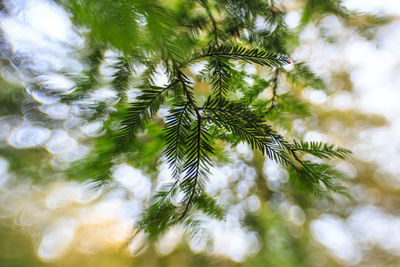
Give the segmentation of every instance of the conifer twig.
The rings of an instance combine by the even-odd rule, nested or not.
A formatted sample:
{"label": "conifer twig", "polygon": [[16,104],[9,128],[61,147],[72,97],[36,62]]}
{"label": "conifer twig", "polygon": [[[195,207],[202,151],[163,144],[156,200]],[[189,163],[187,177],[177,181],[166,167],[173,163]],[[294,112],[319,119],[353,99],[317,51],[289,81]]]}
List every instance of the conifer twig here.
{"label": "conifer twig", "polygon": [[197,159],[196,165],[195,167],[196,171],[194,179],[194,184],[192,190],[192,191],[187,202],[184,210],[180,216],[179,215],[178,221],[180,221],[185,217],[188,210],[195,194],[197,185],[198,183],[199,176],[200,160],[201,154],[200,156],[201,142],[201,125],[202,117],[197,106],[194,102],[193,97],[191,93],[188,89],[187,86],[187,82],[183,75],[181,71],[177,70],[178,79],[181,83],[189,104],[194,109],[197,119],[197,136],[198,134],[197,143],[196,155]]}
{"label": "conifer twig", "polygon": [[213,28],[213,32],[215,36],[216,41],[217,40],[219,39],[219,35],[217,26],[216,21],[212,14],[207,0],[205,0],[201,1],[202,4],[206,10],[207,14],[210,19],[212,23]]}
{"label": "conifer twig", "polygon": [[271,104],[271,105],[267,111],[266,110],[266,114],[270,112],[274,107],[275,109],[277,94],[278,80],[279,73],[279,69],[277,68],[275,71],[272,81],[272,94],[273,94],[270,100]]}

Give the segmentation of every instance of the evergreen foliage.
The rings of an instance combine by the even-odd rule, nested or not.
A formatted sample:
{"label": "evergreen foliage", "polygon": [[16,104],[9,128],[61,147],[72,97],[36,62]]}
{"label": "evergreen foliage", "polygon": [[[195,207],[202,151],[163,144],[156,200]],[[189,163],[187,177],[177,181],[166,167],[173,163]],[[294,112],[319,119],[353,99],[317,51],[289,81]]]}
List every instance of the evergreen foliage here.
{"label": "evergreen foliage", "polygon": [[[289,83],[320,90],[327,87],[304,63],[295,63],[293,71],[285,71],[283,67],[291,62],[285,42],[293,33],[286,27],[283,14],[273,2],[255,1],[219,1],[211,2],[205,1],[178,1],[174,7],[166,5],[124,1],[116,5],[98,5],[108,10],[97,10],[97,5],[89,1],[71,1],[70,7],[78,22],[92,29],[95,41],[119,50],[124,54],[115,65],[116,70],[112,84],[119,94],[120,127],[110,131],[117,148],[113,153],[128,152],[136,135],[146,130],[146,125],[153,120],[162,105],[166,103],[170,106],[161,137],[165,145],[162,153],[172,173],[174,181],[164,186],[157,192],[139,225],[154,238],[173,224],[190,220],[191,210],[199,210],[208,215],[222,218],[222,209],[207,194],[204,188],[209,175],[209,167],[215,164],[213,145],[218,138],[234,145],[242,141],[289,169],[293,184],[322,197],[328,196],[332,191],[341,193],[343,188],[336,183],[343,176],[329,165],[302,160],[302,154],[307,153],[323,159],[346,158],[350,152],[344,149],[316,142],[288,142],[284,136],[273,129],[273,125],[287,129],[291,127],[290,116],[306,116],[310,114],[308,107],[297,97],[291,93],[279,94],[281,74],[285,74]],[[194,63],[208,60],[200,74],[201,79],[210,84],[211,91],[205,103],[199,106],[196,94],[196,85],[188,75],[188,67]],[[133,102],[127,103],[124,94],[129,88],[129,80],[132,75],[131,65],[135,65],[134,59],[146,69],[141,75],[140,93]],[[169,85],[156,86],[156,66],[162,66],[169,78]],[[237,69],[237,64],[243,66],[255,64],[265,68],[264,74],[250,74]],[[96,16],[91,19],[80,15],[82,11],[96,7]],[[311,15],[310,6],[315,5],[308,0],[302,22],[306,23]],[[334,11],[336,6],[320,3],[317,10]],[[265,20],[265,27],[257,28],[255,20],[258,15]],[[203,15],[194,17],[190,11],[195,7],[203,10]],[[267,90],[272,90],[272,100],[259,97]],[[253,85],[249,85],[246,79],[253,79]],[[162,20],[168,13],[168,23]],[[242,96],[237,98],[238,92],[242,92]]]}
{"label": "evergreen foliage", "polygon": [[[87,69],[80,74],[75,91],[69,95],[61,95],[65,104],[84,99],[101,83],[99,68],[107,50],[116,54],[117,62],[112,66],[115,70],[109,85],[117,92],[118,100],[113,103],[94,103],[92,107],[97,113],[91,113],[91,119],[104,118],[104,134],[96,138],[90,155],[78,165],[72,164],[67,173],[103,182],[111,179],[110,170],[115,163],[122,159],[145,169],[155,169],[160,162],[166,162],[172,173],[172,182],[158,187],[138,225],[148,233],[150,238],[155,238],[173,224],[181,223],[197,229],[196,211],[221,220],[224,215],[224,203],[218,203],[206,193],[205,186],[210,176],[210,167],[218,162],[215,144],[222,141],[225,146],[234,146],[243,141],[287,169],[293,186],[322,198],[332,198],[332,193],[346,193],[342,183],[345,177],[325,160],[344,159],[350,155],[350,151],[333,145],[318,142],[288,141],[293,138],[292,120],[297,117],[306,117],[312,114],[308,105],[299,93],[302,89],[327,90],[327,85],[305,63],[292,61],[291,54],[298,43],[298,29],[289,29],[285,23],[285,14],[280,1],[246,0],[149,1],[145,0],[132,1],[59,0],[70,12],[76,25],[85,29],[84,33],[89,51],[84,59]],[[334,14],[346,19],[349,13],[341,7],[340,1],[322,0],[306,0],[300,27],[304,27],[316,17],[326,14]],[[195,74],[192,66],[196,63],[203,63],[202,70]],[[202,86],[192,78],[197,74],[206,85]],[[128,98],[128,93],[134,89],[137,93],[133,100]],[[311,161],[304,154],[308,154],[323,160]],[[168,82],[162,85],[157,85],[163,76]],[[164,117],[159,111],[165,107],[168,112]],[[286,69],[286,65],[293,65],[293,70]]]}

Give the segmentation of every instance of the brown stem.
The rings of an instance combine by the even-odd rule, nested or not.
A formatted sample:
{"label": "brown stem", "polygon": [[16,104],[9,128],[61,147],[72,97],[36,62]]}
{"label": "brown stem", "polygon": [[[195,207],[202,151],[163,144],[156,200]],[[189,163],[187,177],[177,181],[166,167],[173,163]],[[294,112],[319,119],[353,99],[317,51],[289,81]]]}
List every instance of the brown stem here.
{"label": "brown stem", "polygon": [[273,85],[272,88],[272,92],[273,94],[271,100],[270,98],[271,105],[267,111],[266,113],[268,113],[274,108],[276,104],[277,92],[278,82],[279,70],[280,69],[276,68],[273,79],[272,80]]}

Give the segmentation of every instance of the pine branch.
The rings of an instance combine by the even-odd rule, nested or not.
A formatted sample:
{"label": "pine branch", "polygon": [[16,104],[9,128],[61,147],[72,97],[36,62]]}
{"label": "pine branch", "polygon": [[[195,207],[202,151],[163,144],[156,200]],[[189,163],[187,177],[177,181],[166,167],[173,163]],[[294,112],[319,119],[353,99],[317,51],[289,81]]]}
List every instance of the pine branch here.
{"label": "pine branch", "polygon": [[245,88],[243,90],[243,96],[240,102],[245,105],[249,106],[253,104],[253,103],[257,98],[264,90],[270,86],[271,82],[267,80],[261,78],[256,75],[253,75],[252,78],[254,79],[254,83],[251,87]]}
{"label": "pine branch", "polygon": [[222,46],[216,47],[210,46],[207,50],[203,50],[203,54],[196,58],[198,59],[206,57],[225,58],[235,60],[240,60],[244,61],[248,63],[253,63],[258,64],[263,66],[274,67],[280,67],[288,63],[288,58],[285,56],[279,56],[273,53],[271,53],[257,49],[247,49],[243,47],[237,46]]}
{"label": "pine branch", "polygon": [[271,127],[267,125],[250,110],[241,105],[223,100],[221,99],[215,100],[209,99],[203,107],[203,109],[207,114],[208,119],[220,127],[224,128],[240,138],[242,140],[250,144],[253,149],[257,149],[266,154],[270,158],[289,167],[296,167],[296,164],[290,158],[287,152],[290,151],[290,145],[284,141],[282,137],[273,131]]}
{"label": "pine branch", "polygon": [[173,197],[176,195],[178,187],[177,186],[179,182],[178,178],[177,180],[173,183],[169,183],[165,185],[163,185],[161,189],[157,191],[155,195],[153,197],[154,202],[160,206],[164,205],[168,203],[171,203]]}
{"label": "pine branch", "polygon": [[189,101],[184,106],[178,107],[171,110],[169,115],[166,118],[166,123],[164,131],[164,137],[166,141],[166,147],[164,151],[164,155],[166,156],[169,166],[172,170],[173,178],[174,176],[176,180],[181,172],[181,164],[184,159],[185,155],[185,149],[186,139],[188,134],[188,130],[190,126],[191,118],[190,118],[193,113],[189,108]]}
{"label": "pine branch", "polygon": [[212,24],[213,31],[215,38],[215,40],[218,40],[219,36],[219,32],[218,30],[216,21],[213,15],[212,14],[207,0],[198,0],[202,6],[206,9],[207,15],[209,18]]}
{"label": "pine branch", "polygon": [[193,93],[191,91],[191,86],[190,88],[191,83],[188,77],[185,75],[179,70],[176,71],[177,80],[182,86],[189,105],[194,111],[195,112],[198,119],[201,117],[194,99]]}
{"label": "pine branch", "polygon": [[166,87],[151,86],[151,88],[142,89],[142,94],[138,96],[136,101],[130,104],[125,117],[121,124],[123,125],[119,130],[117,134],[118,138],[122,140],[127,137],[136,134],[138,130],[142,130],[146,124],[159,109],[160,105],[163,103],[165,96],[169,89],[177,83],[176,80]]}
{"label": "pine branch", "polygon": [[218,97],[224,97],[227,93],[229,89],[228,84],[230,76],[229,69],[229,67],[221,62],[221,64],[215,65],[212,78],[211,83],[213,89],[213,93]]}
{"label": "pine branch", "polygon": [[215,199],[211,197],[206,194],[203,193],[198,195],[193,199],[193,204],[195,208],[202,211],[206,214],[220,220],[223,219],[224,215],[223,209],[217,203]]}
{"label": "pine branch", "polygon": [[183,167],[185,174],[180,186],[185,196],[184,197],[185,208],[178,220],[182,220],[186,215],[195,196],[202,193],[203,189],[203,184],[207,174],[209,172],[208,165],[211,165],[211,161],[209,155],[214,153],[213,149],[210,145],[210,136],[205,128],[201,124],[202,119],[200,117],[194,127],[190,127],[192,133],[187,143],[186,160]]}
{"label": "pine branch", "polygon": [[274,107],[275,109],[275,101],[277,97],[278,80],[279,74],[279,69],[276,69],[272,80],[272,92],[273,94],[271,100],[270,98],[270,103],[271,103],[269,108],[266,112],[266,113],[270,112]]}
{"label": "pine branch", "polygon": [[[253,149],[257,149],[263,152],[270,158],[286,166],[297,175],[298,179],[303,186],[318,196],[325,196],[327,191],[331,191],[346,194],[342,187],[334,184],[335,179],[344,177],[342,173],[325,164],[318,164],[301,160],[296,151],[303,149],[309,153],[318,155],[324,158],[337,157],[342,158],[350,152],[342,148],[336,149],[332,146],[320,144],[304,145],[301,147],[297,142],[293,145],[286,142],[283,137],[276,133],[251,111],[240,105],[220,99],[214,100],[209,99],[201,110],[206,111],[208,119],[218,126],[230,131],[244,141],[250,144]],[[320,183],[325,186],[321,187]]]}
{"label": "pine branch", "polygon": [[286,93],[278,96],[275,99],[275,104],[273,109],[270,109],[270,105],[271,105],[269,100],[259,100],[254,103],[253,107],[258,115],[264,117],[274,125],[279,127],[283,129],[289,130],[292,128],[292,124],[293,118],[298,117],[303,117],[310,116],[310,111],[308,105],[296,97],[290,94]]}
{"label": "pine branch", "polygon": [[210,141],[210,136],[207,131],[202,125],[202,119],[203,119],[195,102],[194,96],[190,90],[190,81],[179,69],[176,73],[177,79],[182,85],[185,94],[187,98],[187,104],[195,113],[197,120],[194,126],[189,127],[188,138],[186,145],[187,149],[185,153],[185,161],[183,167],[183,171],[185,174],[180,185],[180,187],[184,194],[184,199],[185,207],[182,213],[178,219],[178,221],[182,220],[186,215],[195,196],[203,191],[203,180],[205,179],[208,172],[208,167],[211,163],[210,159],[208,155],[214,153],[213,148],[209,145]]}
{"label": "pine branch", "polygon": [[113,78],[112,84],[113,88],[118,92],[118,96],[122,99],[120,100],[125,100],[126,96],[125,94],[128,89],[129,81],[129,77],[131,74],[131,70],[129,61],[125,58],[120,56],[119,60],[114,66],[117,70],[117,72],[113,75],[114,79]]}
{"label": "pine branch", "polygon": [[214,97],[225,97],[229,90],[229,83],[231,79],[232,73],[232,69],[230,64],[227,60],[223,59],[216,58],[212,58],[201,73],[205,80],[211,83],[212,90]]}
{"label": "pine branch", "polygon": [[149,239],[153,240],[157,238],[160,234],[167,230],[170,226],[176,223],[175,214],[176,207],[169,202],[156,202],[146,209],[137,225],[139,229],[143,229],[147,234]]}
{"label": "pine branch", "polygon": [[238,46],[234,46],[222,45],[217,47],[213,46],[209,46],[208,49],[203,49],[202,54],[195,53],[190,59],[185,62],[181,63],[177,68],[179,69],[195,62],[202,59],[207,58],[222,58],[230,60],[239,60],[244,61],[248,63],[253,63],[269,67],[282,67],[290,62],[287,56],[281,55],[276,54],[257,49],[249,49]]}
{"label": "pine branch", "polygon": [[322,159],[326,159],[337,158],[344,159],[350,155],[351,151],[341,147],[339,147],[325,143],[319,142],[301,142],[299,143],[294,140],[293,144],[293,148],[298,151],[301,151],[315,156]]}
{"label": "pine branch", "polygon": [[301,169],[295,169],[290,170],[290,177],[293,184],[300,186],[301,189],[308,191],[312,193],[316,196],[321,198],[325,198],[332,201],[332,198],[329,192],[333,192],[341,194],[351,198],[347,191],[344,187],[337,183],[337,180],[345,180],[345,176],[343,173],[329,165],[325,164],[319,164],[308,161],[302,161],[301,165],[302,165]]}
{"label": "pine branch", "polygon": [[293,84],[298,85],[304,87],[310,87],[317,90],[327,90],[327,87],[324,81],[313,72],[312,72],[308,66],[303,63],[296,63],[293,70],[289,72],[286,72],[286,76],[287,80]]}

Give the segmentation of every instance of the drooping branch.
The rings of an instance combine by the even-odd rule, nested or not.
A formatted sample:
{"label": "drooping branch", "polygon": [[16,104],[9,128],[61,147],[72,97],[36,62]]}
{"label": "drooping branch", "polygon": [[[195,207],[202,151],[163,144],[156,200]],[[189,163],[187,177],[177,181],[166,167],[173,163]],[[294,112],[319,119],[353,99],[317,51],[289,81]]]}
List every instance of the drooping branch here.
{"label": "drooping branch", "polygon": [[200,180],[208,171],[207,165],[210,164],[210,160],[208,156],[209,153],[213,153],[213,149],[209,144],[206,131],[202,126],[202,121],[203,117],[201,116],[200,111],[194,100],[193,93],[190,91],[188,78],[179,70],[177,72],[177,78],[180,82],[186,95],[188,105],[194,110],[197,119],[196,126],[190,130],[194,130],[187,143],[186,159],[183,168],[185,175],[181,183],[181,187],[185,195],[185,207],[181,215],[179,216],[178,221],[182,220],[185,217],[198,190]]}

